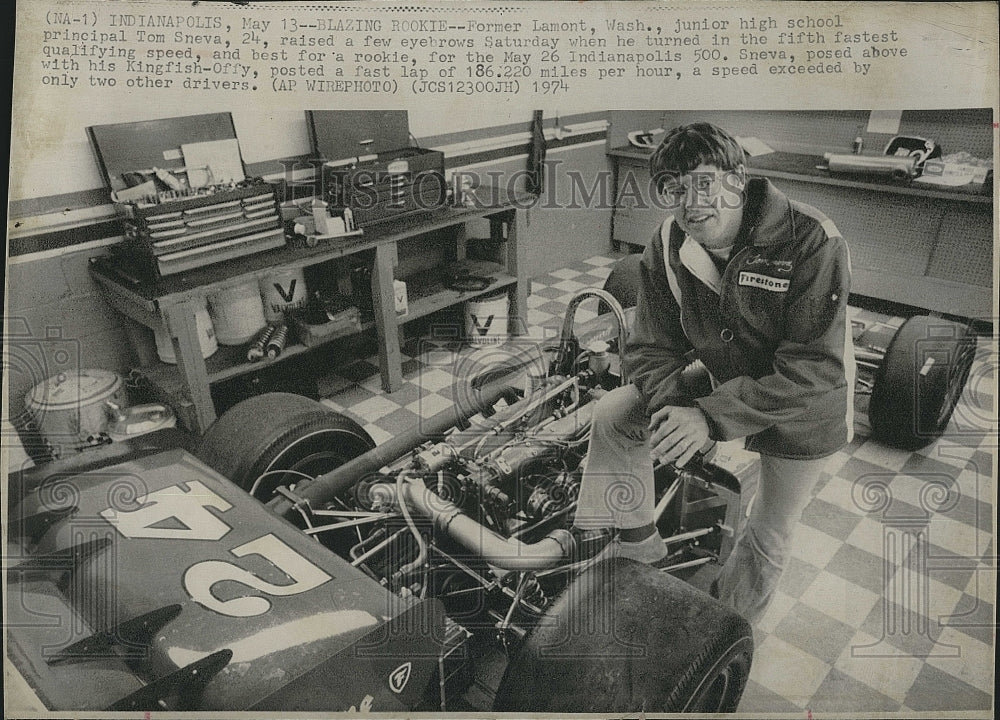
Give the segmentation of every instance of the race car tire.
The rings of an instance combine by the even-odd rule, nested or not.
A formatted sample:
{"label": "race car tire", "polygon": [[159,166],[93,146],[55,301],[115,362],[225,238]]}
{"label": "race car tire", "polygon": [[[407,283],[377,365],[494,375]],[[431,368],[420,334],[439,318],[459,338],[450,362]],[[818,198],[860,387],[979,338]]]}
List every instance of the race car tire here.
{"label": "race car tire", "polygon": [[908,450],[924,447],[941,436],[949,423],[969,376],[976,346],[976,337],[969,327],[943,319],[920,316],[908,319],[892,337],[883,360],[875,373],[868,413],[873,437],[889,445]]}
{"label": "race car tire", "polygon": [[[642,254],[631,254],[620,259],[613,265],[610,273],[604,282],[603,289],[611,294],[620,304],[624,308],[634,307],[638,302],[639,282],[639,265]],[[604,314],[612,310],[605,302],[601,301],[598,308],[598,314]]]}
{"label": "race car tire", "polygon": [[246,399],[234,406],[211,425],[203,437],[196,453],[198,458],[264,503],[273,496],[277,487],[291,485],[303,478],[299,473],[313,477],[333,469],[375,447],[375,442],[365,430],[352,419],[328,409],[321,404],[303,396],[287,393],[267,393]]}
{"label": "race car tire", "polygon": [[716,600],[675,577],[646,565],[621,558],[607,561],[580,574],[551,607],[508,666],[496,693],[494,710],[501,712],[564,713],[610,713],[735,712],[749,675],[753,651],[752,629],[745,619]]}

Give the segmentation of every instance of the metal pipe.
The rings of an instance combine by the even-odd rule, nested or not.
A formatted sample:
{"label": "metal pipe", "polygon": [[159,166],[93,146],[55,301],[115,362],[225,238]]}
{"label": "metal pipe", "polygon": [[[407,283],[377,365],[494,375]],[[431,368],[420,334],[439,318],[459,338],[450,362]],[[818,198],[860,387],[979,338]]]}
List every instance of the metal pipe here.
{"label": "metal pipe", "polygon": [[393,497],[395,502],[407,502],[432,521],[436,528],[444,532],[461,545],[490,564],[502,569],[514,571],[537,570],[554,566],[570,556],[573,546],[572,536],[567,530],[556,529],[535,543],[528,544],[516,538],[505,538],[467,515],[457,506],[433,493],[415,479],[407,478],[401,485],[405,498],[396,497],[396,485],[388,483],[375,484],[370,491],[382,497]]}
{"label": "metal pipe", "polygon": [[863,348],[855,347],[854,352],[856,361],[869,363],[878,366],[884,361],[885,353]]}
{"label": "metal pipe", "polygon": [[[478,393],[473,407],[461,407],[457,405],[422,421],[409,431],[405,432],[348,462],[328,472],[318,476],[311,481],[304,479],[296,484],[294,494],[303,500],[319,504],[330,501],[354,485],[357,481],[371,474],[417,447],[429,437],[440,435],[446,431],[496,403],[507,390],[507,386],[497,387],[485,387]],[[290,519],[295,504],[287,497],[275,497],[265,505],[277,515]]]}
{"label": "metal pipe", "polygon": [[654,522],[658,522],[681,486],[683,481],[683,476],[679,474],[661,498],[654,511]]}
{"label": "metal pipe", "polygon": [[709,527],[678,534],[662,539],[664,544],[667,545],[692,539],[706,535],[712,532],[716,528]]}
{"label": "metal pipe", "polygon": [[703,565],[716,560],[717,558],[709,556],[680,563],[663,568],[663,572],[673,572],[682,569]]}
{"label": "metal pipe", "polygon": [[384,514],[379,514],[378,516],[366,517],[362,517],[351,520],[345,520],[341,522],[318,526],[313,526],[306,528],[303,532],[308,535],[312,535],[324,532],[358,526],[383,521],[391,516]]}
{"label": "metal pipe", "polygon": [[623,309],[615,297],[605,290],[593,288],[588,288],[580,291],[569,301],[565,315],[560,338],[560,344],[563,348],[572,339],[576,309],[587,297],[596,297],[604,301],[614,314],[618,327],[618,348],[621,378],[621,384],[625,386],[628,382],[625,366],[625,349],[627,322]]}
{"label": "metal pipe", "polygon": [[913,156],[862,156],[850,154],[842,154],[827,153],[823,156],[827,160],[829,173],[852,173],[873,175],[890,176],[895,179],[907,180],[919,174],[917,158]]}
{"label": "metal pipe", "polygon": [[389,537],[351,561],[351,565],[357,567],[376,554],[380,552],[391,544],[402,535],[408,531],[405,529],[401,529]]}

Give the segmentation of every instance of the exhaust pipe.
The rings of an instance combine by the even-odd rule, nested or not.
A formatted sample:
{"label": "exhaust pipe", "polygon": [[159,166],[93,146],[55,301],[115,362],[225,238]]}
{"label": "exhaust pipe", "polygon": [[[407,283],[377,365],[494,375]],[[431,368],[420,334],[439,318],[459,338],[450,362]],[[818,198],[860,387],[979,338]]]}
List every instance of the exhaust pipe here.
{"label": "exhaust pipe", "polygon": [[488,563],[496,567],[511,571],[526,571],[547,569],[566,561],[571,557],[574,541],[569,531],[561,529],[554,530],[537,542],[528,544],[516,538],[506,538],[468,516],[459,507],[427,489],[419,479],[405,478],[402,483],[404,498],[397,498],[396,485],[388,482],[375,484],[369,490],[370,496],[382,502],[395,504],[405,502],[433,522],[436,529],[445,533],[473,554],[480,556]]}
{"label": "exhaust pipe", "polygon": [[[458,404],[422,421],[414,428],[338,467],[311,480],[302,480],[295,485],[295,495],[305,500],[319,504],[327,502],[340,495],[359,481],[406,454],[429,438],[439,436],[453,427],[463,424],[475,414],[488,410],[510,391],[509,385],[502,385],[484,388],[476,392],[466,407]],[[275,496],[266,505],[273,513],[290,520],[294,517],[294,502],[283,496]]]}

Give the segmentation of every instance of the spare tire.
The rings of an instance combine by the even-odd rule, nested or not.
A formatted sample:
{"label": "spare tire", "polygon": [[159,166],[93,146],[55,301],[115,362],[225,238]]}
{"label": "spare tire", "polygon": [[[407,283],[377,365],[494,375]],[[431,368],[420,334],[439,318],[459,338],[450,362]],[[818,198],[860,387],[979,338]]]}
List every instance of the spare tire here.
{"label": "spare tire", "polygon": [[868,414],[873,436],[886,444],[909,450],[921,448],[940,437],[948,425],[969,376],[976,349],[976,336],[968,326],[942,319],[919,316],[908,319],[892,337],[881,364],[875,372]]}
{"label": "spare tire", "polygon": [[559,713],[610,713],[735,712],[749,675],[753,651],[752,629],[746,620],[716,600],[675,577],[645,565],[621,558],[603,562],[578,576],[552,606],[508,666],[497,692],[494,710],[504,712]]}
{"label": "spare tire", "polygon": [[337,467],[375,447],[375,443],[367,432],[355,421],[303,396],[287,393],[265,393],[240,402],[215,421],[206,432],[196,453],[198,458],[264,503],[273,496],[277,487],[294,484],[304,476],[314,477]]}

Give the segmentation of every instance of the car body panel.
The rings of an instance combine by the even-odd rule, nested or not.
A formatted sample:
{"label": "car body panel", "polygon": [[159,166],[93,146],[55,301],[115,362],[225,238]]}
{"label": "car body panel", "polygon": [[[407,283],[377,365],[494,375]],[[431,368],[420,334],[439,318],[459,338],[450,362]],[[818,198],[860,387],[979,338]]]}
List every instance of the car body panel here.
{"label": "car body panel", "polygon": [[[15,527],[40,527],[36,519],[50,513],[65,515],[10,549],[16,556],[8,575],[8,637],[15,662],[46,704],[62,709],[105,709],[146,685],[221,651],[232,653],[228,663],[197,694],[198,710],[264,708],[346,710],[359,704],[387,711],[417,706],[436,664],[444,617],[437,602],[400,598],[290,524],[272,514],[250,496],[183,450],[174,450],[43,484],[11,511]],[[179,612],[139,642],[115,630],[124,621],[179,605]],[[54,654],[103,630],[118,636],[114,643],[53,663]]]}

